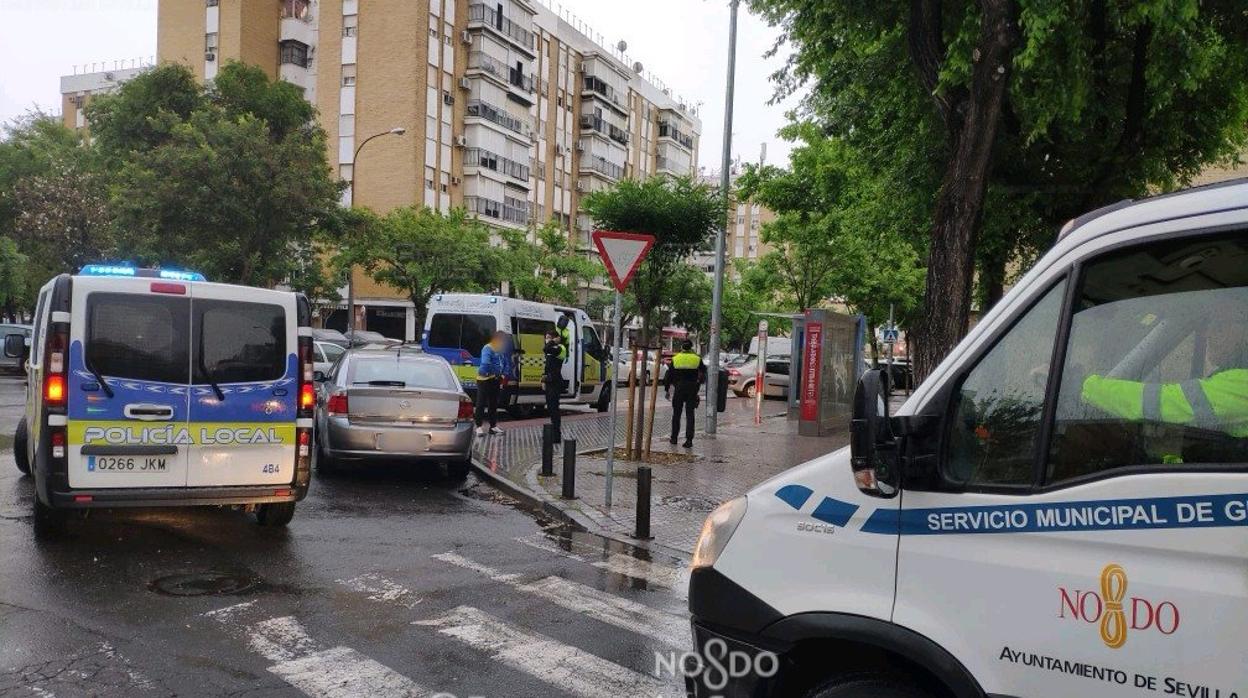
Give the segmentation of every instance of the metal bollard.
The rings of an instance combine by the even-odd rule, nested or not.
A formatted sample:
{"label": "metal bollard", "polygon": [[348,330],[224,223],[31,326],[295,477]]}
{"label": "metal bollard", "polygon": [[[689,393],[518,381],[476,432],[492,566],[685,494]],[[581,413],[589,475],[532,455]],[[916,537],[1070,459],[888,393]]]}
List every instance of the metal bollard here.
{"label": "metal bollard", "polygon": [[564,439],[562,497],[565,499],[576,499],[575,490],[576,446],[576,439]]}
{"label": "metal bollard", "polygon": [[553,425],[548,423],[543,425],[542,430],[542,451],[540,476],[553,476]]}
{"label": "metal bollard", "polygon": [[652,478],[652,469],[647,466],[640,466],[637,471],[637,492],[635,538],[647,540],[652,538],[650,525]]}

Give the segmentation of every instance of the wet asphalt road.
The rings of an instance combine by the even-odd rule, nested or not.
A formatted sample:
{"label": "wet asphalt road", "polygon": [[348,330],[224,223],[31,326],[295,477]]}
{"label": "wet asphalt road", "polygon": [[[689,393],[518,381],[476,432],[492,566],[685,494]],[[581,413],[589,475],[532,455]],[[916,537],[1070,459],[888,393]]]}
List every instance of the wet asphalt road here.
{"label": "wet asphalt road", "polygon": [[593,536],[562,531],[520,509],[481,482],[450,483],[440,474],[390,467],[347,476],[317,476],[287,530],[262,530],[242,511],[224,509],[95,510],[58,532],[37,529],[31,515],[32,482],[13,467],[9,437],[22,401],[21,379],[0,376],[0,677],[0,696],[175,695],[439,696],[449,698],[516,696],[678,696],[684,689],[674,677],[655,678],[656,653],[682,652],[689,646],[682,562],[672,559],[647,559],[646,552]]}

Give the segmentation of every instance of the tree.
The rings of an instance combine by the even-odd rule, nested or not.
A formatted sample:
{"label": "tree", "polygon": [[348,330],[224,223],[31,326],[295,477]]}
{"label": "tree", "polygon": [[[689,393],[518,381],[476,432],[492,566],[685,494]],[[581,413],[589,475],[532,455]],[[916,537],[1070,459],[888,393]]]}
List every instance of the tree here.
{"label": "tree", "polygon": [[90,151],[78,149],[57,155],[44,172],[25,178],[15,186],[13,195],[18,211],[12,237],[28,255],[33,258],[41,278],[45,279],[56,274],[76,271],[84,264],[114,257],[115,253],[106,179],[93,166]]}
{"label": "tree", "polygon": [[756,335],[759,318],[756,312],[772,310],[769,301],[771,294],[769,289],[762,288],[756,283],[750,282],[758,276],[752,272],[757,263],[737,261],[737,279],[725,279],[722,298],[721,335],[725,347],[740,350],[748,348],[751,339]]}
{"label": "tree", "polygon": [[1089,208],[1187,180],[1205,163],[1232,156],[1248,139],[1248,23],[1242,22],[1242,4],[1233,0],[1134,2],[1130,0],[1094,0],[1084,3],[1049,3],[1036,0],[916,0],[906,4],[837,0],[751,0],[750,5],[784,30],[795,51],[776,77],[782,96],[809,82],[815,85],[803,107],[831,135],[846,139],[886,179],[902,204],[927,198],[930,218],[919,249],[926,250],[927,272],[916,369],[924,377],[965,332],[977,262],[987,283],[985,301],[997,297],[1011,255],[1025,255],[1048,242],[1060,223]]}
{"label": "tree", "polygon": [[0,236],[0,307],[3,307],[5,317],[10,321],[17,321],[17,308],[28,304],[31,296],[26,267],[28,259],[27,255],[23,254],[12,239]]}
{"label": "tree", "polygon": [[567,234],[553,221],[529,233],[511,230],[503,231],[502,236],[507,253],[504,259],[509,269],[506,276],[516,297],[532,301],[572,304],[577,300],[577,292],[595,279],[601,278],[604,272],[601,264],[577,252],[570,242]]}
{"label": "tree", "polygon": [[657,240],[631,282],[630,289],[642,320],[642,343],[648,345],[655,312],[671,299],[667,296],[670,279],[694,252],[707,249],[712,233],[726,218],[726,203],[716,188],[688,177],[655,176],[645,180],[623,180],[611,188],[590,193],[582,202],[582,207],[599,229],[652,234]]}
{"label": "tree", "polygon": [[375,281],[403,291],[415,306],[417,327],[423,327],[430,298],[440,292],[495,290],[503,277],[505,267],[497,250],[491,246],[489,229],[458,208],[445,215],[424,207],[411,206],[397,209],[364,225],[364,233],[344,242],[344,263],[360,265]]}
{"label": "tree", "polygon": [[115,170],[110,207],[114,213],[120,254],[143,264],[190,266],[215,280],[271,287],[298,272],[299,254],[293,254],[335,215],[340,187],[325,161],[326,135],[312,120],[314,112],[291,84],[270,80],[259,68],[231,62],[223,67],[210,88],[200,88],[187,68],[172,64],[159,66],[124,84],[116,94],[99,97],[87,110],[96,146]]}

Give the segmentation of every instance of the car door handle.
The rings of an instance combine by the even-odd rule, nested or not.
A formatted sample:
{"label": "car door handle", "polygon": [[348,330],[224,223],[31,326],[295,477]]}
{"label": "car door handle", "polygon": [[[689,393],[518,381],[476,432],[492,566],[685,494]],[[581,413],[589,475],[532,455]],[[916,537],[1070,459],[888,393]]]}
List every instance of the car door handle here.
{"label": "car door handle", "polygon": [[173,406],[153,404],[133,403],[125,406],[123,412],[124,416],[128,418],[143,421],[163,421],[172,420],[174,413]]}

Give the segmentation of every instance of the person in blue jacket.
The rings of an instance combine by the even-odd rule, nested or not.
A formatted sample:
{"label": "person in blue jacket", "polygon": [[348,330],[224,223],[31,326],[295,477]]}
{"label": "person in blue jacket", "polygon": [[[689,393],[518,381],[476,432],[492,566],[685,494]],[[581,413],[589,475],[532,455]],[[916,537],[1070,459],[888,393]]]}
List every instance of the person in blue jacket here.
{"label": "person in blue jacket", "polygon": [[505,350],[506,334],[501,331],[496,331],[489,342],[482,348],[477,376],[477,384],[475,412],[476,435],[484,436],[484,422],[489,420],[489,434],[501,434],[502,430],[497,427],[497,415],[500,391],[503,383],[510,371]]}

